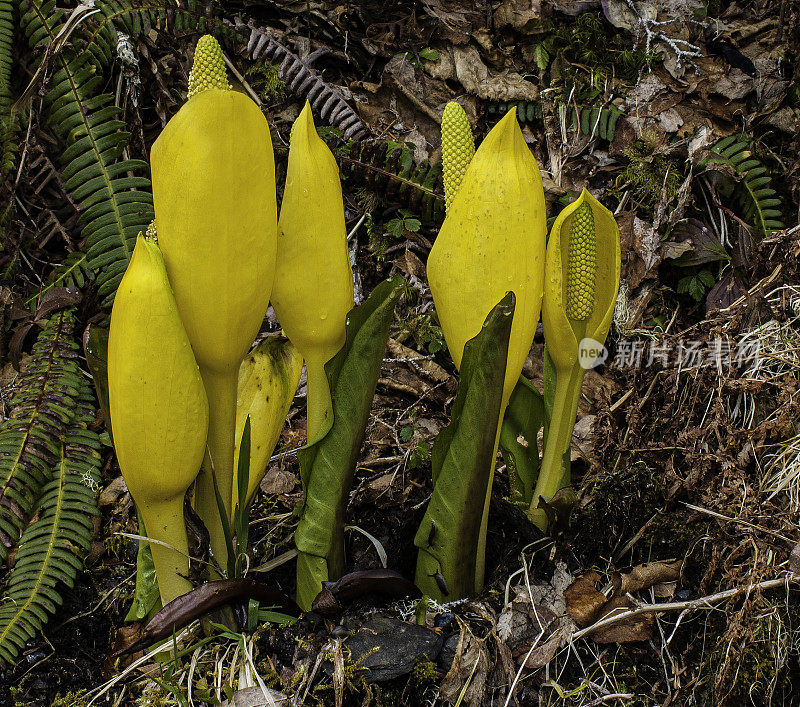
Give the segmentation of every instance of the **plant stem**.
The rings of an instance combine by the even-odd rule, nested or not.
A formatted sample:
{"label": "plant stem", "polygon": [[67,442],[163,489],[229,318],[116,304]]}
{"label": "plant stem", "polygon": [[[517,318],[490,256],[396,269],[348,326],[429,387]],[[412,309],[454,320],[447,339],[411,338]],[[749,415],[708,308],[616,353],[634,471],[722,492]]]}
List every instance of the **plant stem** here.
{"label": "plant stem", "polygon": [[235,442],[236,410],[238,370],[228,373],[201,369],[209,404],[209,429],[207,449],[202,471],[198,477],[196,495],[196,510],[209,531],[211,549],[220,567],[227,567],[228,553],[214,488],[214,483],[210,472],[212,465],[229,524],[232,520],[231,504],[234,474],[233,465]]}
{"label": "plant stem", "polygon": [[142,512],[145,527],[143,533],[154,540],[167,543],[172,547],[166,547],[156,542],[151,542],[150,547],[155,568],[162,604],[165,605],[177,597],[191,591],[192,585],[187,578],[189,570],[188,543],[183,515],[183,497],[178,497],[159,503],[150,503],[146,508],[146,513]]}
{"label": "plant stem", "polygon": [[475,573],[475,593],[479,593],[483,588],[485,576],[485,560],[487,537],[489,508],[490,504],[496,463],[498,445],[505,411],[504,405],[498,422],[490,468],[484,506],[482,514],[481,523],[478,540]]}
{"label": "plant stem", "polygon": [[527,513],[532,522],[543,531],[547,530],[548,520],[543,508],[538,508],[540,496],[549,501],[559,489],[564,478],[563,458],[570,445],[576,417],[578,402],[585,370],[576,362],[570,370],[557,370],[553,410],[544,450],[541,468],[530,506]]}
{"label": "plant stem", "polygon": [[327,376],[324,369],[325,361],[316,357],[312,359],[306,358],[307,380],[307,443],[309,444],[315,441],[318,437],[327,427],[328,421],[332,419],[333,413],[331,395]]}

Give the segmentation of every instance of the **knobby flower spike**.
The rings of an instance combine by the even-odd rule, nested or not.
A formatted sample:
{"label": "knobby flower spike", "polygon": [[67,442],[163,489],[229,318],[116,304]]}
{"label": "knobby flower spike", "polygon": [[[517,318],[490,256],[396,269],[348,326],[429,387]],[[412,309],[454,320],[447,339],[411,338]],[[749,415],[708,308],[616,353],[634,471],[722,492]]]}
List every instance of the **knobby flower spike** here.
{"label": "knobby flower spike", "polygon": [[198,367],[181,321],[158,246],[145,240],[140,233],[132,258],[116,294],[112,311],[108,347],[108,375],[111,423],[115,448],[124,479],[145,523],[142,533],[155,540],[150,546],[163,604],[193,589],[188,579],[188,545],[183,513],[184,495],[197,475],[204,455],[209,418],[208,403]]}
{"label": "knobby flower spike", "polygon": [[187,98],[191,99],[194,95],[209,89],[232,90],[227,78],[224,58],[219,44],[211,35],[204,35],[198,41],[195,51],[195,55],[192,68],[189,75],[188,94]]}
{"label": "knobby flower spike", "polygon": [[[533,340],[542,302],[546,225],[545,203],[541,175],[520,130],[513,109],[488,134],[471,161],[428,258],[427,271],[432,294],[447,345],[456,366],[460,367],[465,343],[478,334],[489,312],[511,290],[516,295],[516,306],[508,349],[500,419],[519,376]],[[476,567],[476,590],[483,585],[486,527],[492,477],[490,473]]]}
{"label": "knobby flower spike", "polygon": [[546,347],[555,367],[556,381],[552,415],[545,444],[541,468],[528,514],[534,523],[543,531],[549,520],[539,501],[549,502],[560,487],[565,473],[564,460],[570,446],[582,381],[586,370],[593,362],[592,352],[602,350],[612,321],[620,280],[620,240],[617,225],[611,212],[584,189],[578,199],[563,210],[553,225],[547,247],[545,274],[545,289],[542,315]]}
{"label": "knobby flower spike", "polygon": [[272,296],[273,307],[284,332],[303,355],[307,369],[307,438],[310,444],[326,431],[332,422],[331,398],[324,366],[339,350],[345,342],[345,324],[348,313],[354,304],[353,278],[349,260],[339,170],[333,155],[316,131],[310,105],[307,101],[292,128],[285,187],[278,226],[278,256]]}
{"label": "knobby flower spike", "polygon": [[[281,337],[271,336],[256,347],[243,361],[239,370],[236,428],[236,448],[233,468],[238,469],[239,448],[247,417],[251,418],[250,469],[246,505],[251,500],[263,477],[285,421],[300,379],[303,361],[299,352],[290,341]],[[233,489],[232,508],[238,503],[238,487],[234,482]]]}
{"label": "knobby flower spike", "polygon": [[179,310],[200,368],[210,404],[210,424],[206,459],[197,484],[196,509],[209,530],[212,551],[222,567],[227,565],[227,551],[212,478],[212,469],[230,521],[231,517],[238,371],[240,365],[264,319],[274,276],[277,218],[273,153],[268,123],[258,106],[244,94],[228,88],[220,46],[208,35],[199,40],[192,71],[190,97],[157,138],[151,152],[153,194],[159,240]]}
{"label": "knobby flower spike", "polygon": [[463,107],[455,102],[448,102],[442,115],[441,128],[443,177],[445,193],[445,205],[448,210],[463,181],[467,168],[475,153],[474,142],[471,127]]}

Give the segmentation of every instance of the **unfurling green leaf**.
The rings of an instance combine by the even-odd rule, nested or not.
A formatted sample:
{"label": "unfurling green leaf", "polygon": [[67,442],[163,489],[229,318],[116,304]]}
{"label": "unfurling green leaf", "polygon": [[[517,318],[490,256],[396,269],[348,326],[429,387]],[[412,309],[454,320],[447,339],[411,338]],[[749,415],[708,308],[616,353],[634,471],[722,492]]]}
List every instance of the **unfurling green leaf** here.
{"label": "unfurling green leaf", "polygon": [[344,570],[343,544],[344,514],[353,476],[380,370],[395,306],[403,290],[402,278],[393,278],[380,284],[362,305],[352,310],[347,318],[346,340],[344,346],[325,366],[332,397],[333,419],[314,442],[303,449],[298,454],[305,497],[301,520],[295,533],[295,543],[299,551],[297,567],[297,598],[301,607],[307,611],[321,589],[323,581],[339,579]]}
{"label": "unfurling green leaf", "polygon": [[467,342],[464,349],[458,393],[451,412],[452,423],[436,437],[432,454],[434,487],[432,497],[415,538],[415,544],[419,549],[415,582],[423,593],[442,601],[452,600],[474,593],[476,589],[476,568],[482,514],[493,460],[494,445],[500,411],[509,339],[515,306],[515,297],[509,292],[491,311],[477,336]]}

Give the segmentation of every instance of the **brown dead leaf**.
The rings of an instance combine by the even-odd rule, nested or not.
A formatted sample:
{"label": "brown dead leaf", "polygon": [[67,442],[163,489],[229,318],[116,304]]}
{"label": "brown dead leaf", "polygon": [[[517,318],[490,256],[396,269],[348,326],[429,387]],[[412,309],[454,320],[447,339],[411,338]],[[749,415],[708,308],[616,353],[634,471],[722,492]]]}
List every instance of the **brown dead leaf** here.
{"label": "brown dead leaf", "polygon": [[640,219],[632,212],[622,212],[616,216],[620,232],[621,242],[621,250],[623,254],[622,271],[622,277],[630,289],[636,288],[654,269],[661,262],[660,241],[657,231],[651,225]]}
{"label": "brown dead leaf", "polygon": [[656,562],[644,563],[635,567],[631,571],[620,576],[621,581],[618,594],[634,593],[659,583],[676,581],[679,577],[682,564],[681,559],[670,562]]}
{"label": "brown dead leaf", "polygon": [[597,415],[586,415],[578,420],[573,430],[571,449],[571,462],[581,458],[590,463],[594,457],[595,437],[592,431],[592,427]]}
{"label": "brown dead leaf", "polygon": [[431,75],[443,80],[457,80],[467,92],[483,100],[496,101],[533,101],[538,99],[538,90],[536,85],[526,80],[518,73],[510,71],[495,72],[490,70],[482,60],[477,48],[472,45],[441,50],[439,58],[430,68]]}
{"label": "brown dead leaf", "polygon": [[459,620],[461,630],[454,658],[450,670],[445,676],[440,686],[439,695],[444,702],[457,700],[466,684],[467,686],[462,700],[462,704],[478,707],[485,704],[484,697],[490,664],[488,651],[484,640],[479,639],[472,633],[467,625]]}
{"label": "brown dead leaf", "polygon": [[[591,634],[591,638],[597,643],[623,643],[645,641],[651,638],[655,620],[653,614],[644,613],[620,621],[603,628]],[[625,597],[617,597],[608,601],[598,619],[599,620],[626,612],[634,608],[630,600]]]}
{"label": "brown dead leaf", "polygon": [[388,341],[388,350],[392,357],[404,359],[408,359],[408,365],[414,369],[420,369],[434,381],[438,383],[446,382],[455,384],[455,378],[448,373],[444,368],[435,362],[424,357],[418,352],[402,344],[391,337]]}
{"label": "brown dead leaf", "polygon": [[595,570],[584,573],[569,586],[564,592],[567,612],[576,624],[582,628],[593,624],[607,600],[606,596],[595,588],[596,583],[601,581],[601,577]]}
{"label": "brown dead leaf", "polygon": [[411,283],[416,287],[422,289],[427,280],[425,266],[417,255],[408,248],[394,260],[394,265],[411,279]]}
{"label": "brown dead leaf", "polygon": [[494,17],[495,29],[500,29],[509,26],[518,31],[524,31],[528,23],[534,22],[541,18],[541,4],[540,0],[504,0],[500,6],[494,13]]}
{"label": "brown dead leaf", "polygon": [[525,661],[525,667],[533,669],[537,669],[545,666],[554,658],[557,652],[567,641],[572,633],[569,625],[562,623],[542,644],[537,646],[530,654]]}

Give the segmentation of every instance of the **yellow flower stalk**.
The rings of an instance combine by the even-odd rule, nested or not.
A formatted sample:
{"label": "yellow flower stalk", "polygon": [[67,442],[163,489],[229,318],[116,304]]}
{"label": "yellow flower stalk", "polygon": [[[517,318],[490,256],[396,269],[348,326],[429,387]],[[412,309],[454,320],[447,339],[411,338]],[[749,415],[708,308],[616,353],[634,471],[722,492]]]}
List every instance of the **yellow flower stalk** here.
{"label": "yellow flower stalk", "polygon": [[192,72],[190,97],[165,128],[151,149],[153,193],[159,240],[180,314],[200,367],[210,406],[208,447],[204,469],[197,480],[196,509],[209,530],[213,553],[223,568],[227,562],[227,550],[210,471],[212,466],[229,521],[231,516],[236,417],[237,380],[240,364],[252,343],[266,313],[275,269],[277,215],[272,144],[268,124],[259,107],[244,94],[228,88],[220,46],[208,35],[199,41]]}
{"label": "yellow flower stalk", "polygon": [[188,579],[188,543],[183,517],[184,495],[197,475],[204,455],[209,418],[208,403],[198,367],[181,321],[158,246],[145,240],[140,234],[130,263],[117,291],[112,311],[108,345],[108,375],[111,424],[118,461],[128,488],[141,514],[147,536],[171,547],[151,542],[151,549],[163,604],[193,589]]}
{"label": "yellow flower stalk", "polygon": [[345,343],[345,320],[353,305],[353,278],[349,260],[339,171],[333,154],[317,134],[310,105],[307,101],[292,128],[285,187],[278,226],[278,255],[271,302],[284,332],[299,350],[307,364],[307,438],[310,443],[326,431],[332,420],[331,398],[324,366]]}
{"label": "yellow flower stalk", "polygon": [[[301,375],[303,360],[298,351],[287,339],[271,336],[256,347],[243,361],[239,370],[234,465],[238,469],[239,448],[246,420],[249,415],[251,424],[250,469],[246,505],[252,498],[264,474],[284,424]],[[238,502],[238,486],[234,482],[232,504],[234,508]]]}
{"label": "yellow flower stalk", "polygon": [[[511,110],[490,132],[480,146],[471,161],[428,258],[427,269],[429,283],[447,345],[456,366],[460,367],[465,343],[478,334],[488,314],[509,290],[516,296],[516,307],[511,331],[498,430],[508,400],[520,374],[533,340],[542,302],[546,225],[545,202],[540,172],[517,124],[515,111]],[[483,517],[476,573],[476,589],[483,585],[486,526],[493,473],[490,477]]]}
{"label": "yellow flower stalk", "polygon": [[552,416],[545,445],[541,468],[528,515],[540,529],[545,530],[548,522],[544,509],[539,508],[539,500],[549,501],[559,489],[565,472],[563,460],[569,449],[576,416],[581,387],[586,368],[593,362],[593,352],[599,352],[605,342],[613,316],[620,279],[620,243],[618,227],[612,214],[585,189],[578,198],[561,212],[553,225],[547,247],[545,271],[545,288],[542,315],[546,346],[556,371],[556,382]]}
{"label": "yellow flower stalk", "polygon": [[448,102],[443,112],[441,124],[443,179],[445,194],[445,205],[448,210],[463,181],[467,168],[475,153],[474,141],[470,124],[463,107],[455,102]]}

